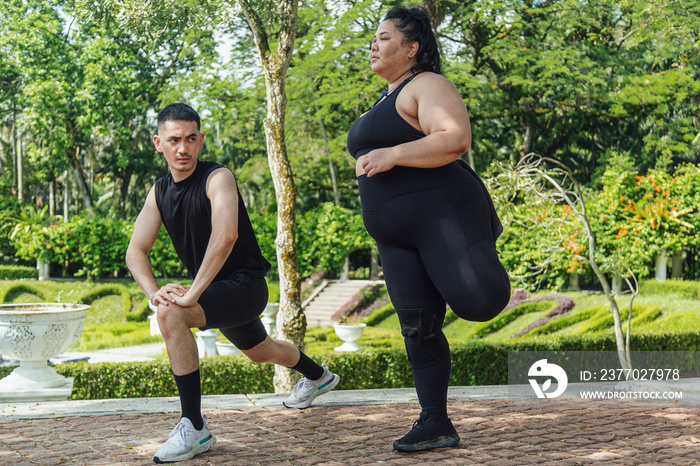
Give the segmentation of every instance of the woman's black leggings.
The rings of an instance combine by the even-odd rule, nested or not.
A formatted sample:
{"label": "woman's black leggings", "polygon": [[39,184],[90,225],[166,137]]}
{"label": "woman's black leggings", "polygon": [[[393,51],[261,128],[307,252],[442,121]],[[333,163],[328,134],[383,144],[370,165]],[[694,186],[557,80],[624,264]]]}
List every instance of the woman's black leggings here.
{"label": "woman's black leggings", "polygon": [[510,298],[510,285],[508,275],[498,259],[491,223],[491,212],[486,193],[479,180],[459,162],[442,167],[430,169],[397,167],[369,178],[364,175],[358,178],[364,223],[370,235],[376,240],[390,297],[398,313],[420,403],[424,410],[445,409],[451,363],[448,344],[441,328],[445,317],[446,303],[461,318],[473,321],[487,321],[496,316],[507,304]]}

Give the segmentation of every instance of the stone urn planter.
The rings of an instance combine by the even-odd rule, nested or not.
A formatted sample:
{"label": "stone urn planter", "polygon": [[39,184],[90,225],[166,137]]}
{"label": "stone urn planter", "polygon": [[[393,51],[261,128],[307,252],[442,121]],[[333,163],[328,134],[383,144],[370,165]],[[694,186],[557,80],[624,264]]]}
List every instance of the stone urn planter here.
{"label": "stone urn planter", "polygon": [[45,304],[12,304],[0,305],[0,351],[7,359],[20,361],[19,366],[9,375],[0,381],[0,402],[65,400],[72,394],[73,379],[62,376],[46,364],[47,360],[69,349],[79,338],[83,328],[86,312],[90,306],[55,303]]}
{"label": "stone urn planter", "polygon": [[261,320],[268,334],[268,335],[272,336],[276,325],[276,316],[278,312],[279,308],[279,303],[268,303],[264,309],[262,313]]}
{"label": "stone urn planter", "polygon": [[362,349],[362,347],[355,343],[361,336],[366,325],[363,323],[352,324],[340,323],[334,325],[335,333],[344,343],[339,347],[334,348],[335,351],[356,351]]}
{"label": "stone urn planter", "polygon": [[216,346],[217,351],[219,356],[233,356],[244,355],[236,346],[229,342],[217,341]]}
{"label": "stone urn planter", "polygon": [[153,313],[147,317],[149,322],[149,330],[151,336],[156,336],[161,335],[161,333],[157,319],[157,307],[149,299],[148,304],[149,308]]}

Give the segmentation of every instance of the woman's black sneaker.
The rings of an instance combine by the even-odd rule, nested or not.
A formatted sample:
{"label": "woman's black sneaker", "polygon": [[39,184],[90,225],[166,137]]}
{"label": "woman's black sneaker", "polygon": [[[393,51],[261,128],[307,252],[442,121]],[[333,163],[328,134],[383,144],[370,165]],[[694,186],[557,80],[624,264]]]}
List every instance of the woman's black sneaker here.
{"label": "woman's black sneaker", "polygon": [[450,447],[458,445],[460,439],[452,424],[448,418],[446,421],[439,421],[429,418],[427,413],[421,413],[419,419],[414,422],[412,430],[402,438],[397,440],[393,444],[393,449],[404,452],[411,452],[444,447]]}

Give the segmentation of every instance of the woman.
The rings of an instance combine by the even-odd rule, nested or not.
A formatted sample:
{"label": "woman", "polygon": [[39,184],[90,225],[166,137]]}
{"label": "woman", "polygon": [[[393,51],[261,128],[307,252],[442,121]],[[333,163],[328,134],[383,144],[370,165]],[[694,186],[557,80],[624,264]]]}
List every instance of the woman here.
{"label": "woman", "polygon": [[422,411],[411,432],[393,443],[398,451],[415,451],[458,445],[459,438],[447,415],[446,404],[451,363],[448,343],[441,329],[448,303],[453,311],[462,318],[475,321],[489,321],[505,307],[510,297],[509,279],[497,256],[495,240],[502,229],[485,187],[476,175],[460,158],[471,146],[471,131],[467,110],[456,88],[441,75],[439,51],[427,12],[422,7],[395,7],[388,13],[376,32],[370,52],[371,70],[388,82],[388,89],[369,111],[356,120],[348,134],[348,150],[357,159],[356,168],[365,226],[377,244],[389,293],[398,315]]}

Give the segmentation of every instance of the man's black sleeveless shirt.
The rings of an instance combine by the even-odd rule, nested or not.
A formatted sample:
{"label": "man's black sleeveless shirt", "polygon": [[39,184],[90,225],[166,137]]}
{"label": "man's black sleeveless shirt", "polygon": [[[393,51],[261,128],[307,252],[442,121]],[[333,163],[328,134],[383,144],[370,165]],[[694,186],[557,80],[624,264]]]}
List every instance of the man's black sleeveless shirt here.
{"label": "man's black sleeveless shirt", "polygon": [[[155,199],[163,222],[171,238],[177,254],[192,277],[196,277],[205,255],[212,230],[211,220],[212,216],[210,200],[207,196],[206,187],[209,174],[223,166],[212,162],[198,161],[195,170],[188,178],[176,183],[171,174],[157,180],[155,186]],[[256,277],[264,277],[271,266],[262,255],[242,198],[239,190],[238,195],[238,236],[231,253],[214,280],[221,280],[241,271]]]}

